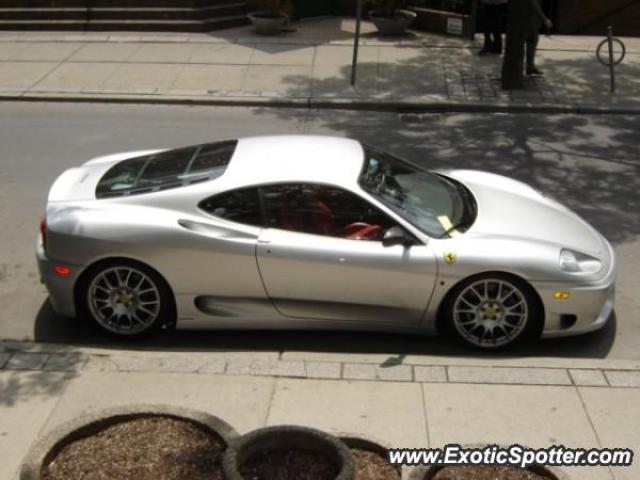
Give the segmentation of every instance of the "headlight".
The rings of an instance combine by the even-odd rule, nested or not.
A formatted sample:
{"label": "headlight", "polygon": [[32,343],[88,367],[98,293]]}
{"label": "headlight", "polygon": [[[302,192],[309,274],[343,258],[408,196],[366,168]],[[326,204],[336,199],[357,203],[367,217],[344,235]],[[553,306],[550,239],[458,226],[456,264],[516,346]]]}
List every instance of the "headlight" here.
{"label": "headlight", "polygon": [[576,273],[591,273],[591,274],[599,272],[602,268],[602,264],[598,259],[582,253],[567,249],[562,249],[560,253],[559,261],[561,269],[567,272]]}

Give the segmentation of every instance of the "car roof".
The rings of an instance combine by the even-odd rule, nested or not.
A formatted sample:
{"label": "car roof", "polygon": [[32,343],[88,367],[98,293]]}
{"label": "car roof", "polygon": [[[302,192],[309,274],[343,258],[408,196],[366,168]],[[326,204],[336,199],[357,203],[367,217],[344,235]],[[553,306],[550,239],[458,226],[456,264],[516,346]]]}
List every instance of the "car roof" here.
{"label": "car roof", "polygon": [[227,180],[233,183],[254,184],[276,182],[308,182],[338,184],[354,184],[360,174],[364,160],[363,147],[357,140],[337,137],[302,135],[284,135],[244,138],[239,140],[236,149],[224,175]]}

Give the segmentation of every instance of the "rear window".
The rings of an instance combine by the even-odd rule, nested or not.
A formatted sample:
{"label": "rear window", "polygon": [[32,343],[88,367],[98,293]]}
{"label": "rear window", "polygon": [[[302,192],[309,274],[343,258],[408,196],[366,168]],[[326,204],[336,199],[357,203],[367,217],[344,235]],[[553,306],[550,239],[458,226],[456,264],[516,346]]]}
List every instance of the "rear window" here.
{"label": "rear window", "polygon": [[154,192],[188,185],[217,178],[222,176],[235,150],[237,144],[235,140],[201,145],[171,150],[155,154],[125,160],[118,163],[108,170],[98,183],[96,190],[96,198],[102,198],[131,195]]}

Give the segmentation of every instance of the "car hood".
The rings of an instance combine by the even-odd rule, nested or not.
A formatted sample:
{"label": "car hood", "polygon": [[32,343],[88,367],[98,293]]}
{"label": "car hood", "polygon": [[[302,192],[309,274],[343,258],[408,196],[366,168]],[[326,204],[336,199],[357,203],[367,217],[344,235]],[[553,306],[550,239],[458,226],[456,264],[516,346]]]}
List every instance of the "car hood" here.
{"label": "car hood", "polygon": [[469,170],[454,170],[438,172],[461,182],[473,193],[478,205],[478,214],[475,222],[466,233],[473,235],[512,237],[549,243],[579,251],[601,259],[607,250],[606,240],[585,221],[572,211],[523,183],[506,177],[486,172]]}

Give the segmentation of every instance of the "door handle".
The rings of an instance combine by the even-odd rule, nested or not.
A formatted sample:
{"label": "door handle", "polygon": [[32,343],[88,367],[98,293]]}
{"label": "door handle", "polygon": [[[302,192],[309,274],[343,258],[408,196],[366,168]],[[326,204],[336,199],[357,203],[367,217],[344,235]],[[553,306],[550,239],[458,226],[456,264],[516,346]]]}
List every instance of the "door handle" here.
{"label": "door handle", "polygon": [[270,244],[271,242],[270,240],[266,239],[264,239],[258,238],[258,243],[263,244]]}

